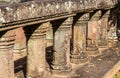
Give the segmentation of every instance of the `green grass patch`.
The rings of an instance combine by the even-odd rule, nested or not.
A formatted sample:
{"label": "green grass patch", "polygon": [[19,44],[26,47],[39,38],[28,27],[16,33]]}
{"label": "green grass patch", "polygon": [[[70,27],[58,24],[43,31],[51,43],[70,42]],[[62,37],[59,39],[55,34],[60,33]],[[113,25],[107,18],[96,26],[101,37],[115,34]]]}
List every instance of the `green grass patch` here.
{"label": "green grass patch", "polygon": [[113,78],[120,78],[120,75],[117,75]]}

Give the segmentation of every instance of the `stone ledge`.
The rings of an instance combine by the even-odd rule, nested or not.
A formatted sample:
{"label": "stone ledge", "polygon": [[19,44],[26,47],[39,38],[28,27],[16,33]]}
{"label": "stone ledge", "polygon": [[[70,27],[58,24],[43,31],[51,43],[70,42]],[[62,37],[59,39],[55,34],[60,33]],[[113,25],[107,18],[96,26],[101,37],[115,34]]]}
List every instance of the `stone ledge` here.
{"label": "stone ledge", "polygon": [[95,0],[94,2],[86,1],[83,0],[82,2],[79,0],[49,0],[51,1],[47,0],[37,0],[33,1],[29,1],[21,3],[8,4],[0,5],[0,22],[3,23],[15,21],[24,20],[32,18],[34,18],[46,16],[59,14],[66,13],[70,13],[74,12],[76,13],[78,11],[83,11],[91,9],[90,10],[100,9],[100,8],[102,9],[107,7],[108,8],[112,6],[117,4],[117,2],[112,2],[112,0],[109,0],[109,4],[107,1],[99,0]]}
{"label": "stone ledge", "polygon": [[8,30],[11,29],[21,27],[27,26],[40,23],[46,22],[54,20],[61,19],[73,16],[77,15],[73,13],[71,14],[67,14],[69,13],[65,14],[64,14],[56,16],[57,15],[51,16],[46,18],[46,17],[41,18],[37,18],[24,20],[11,22],[9,23],[5,23],[0,26],[0,31]]}

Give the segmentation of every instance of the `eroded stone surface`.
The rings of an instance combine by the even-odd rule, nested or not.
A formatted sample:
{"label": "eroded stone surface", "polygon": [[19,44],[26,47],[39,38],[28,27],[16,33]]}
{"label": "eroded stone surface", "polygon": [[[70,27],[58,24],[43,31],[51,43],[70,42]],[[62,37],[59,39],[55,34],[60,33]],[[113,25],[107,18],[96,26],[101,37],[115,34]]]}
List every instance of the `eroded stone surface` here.
{"label": "eroded stone surface", "polygon": [[[118,52],[112,49],[105,49],[107,50],[103,50],[101,55],[97,56],[93,58],[92,58],[90,62],[86,64],[81,67],[78,67],[77,71],[76,69],[76,74],[80,76],[78,77],[77,78],[89,78],[87,77],[92,78],[102,78],[105,74],[106,73],[119,61],[120,57],[119,58],[120,54],[116,53]],[[71,78],[75,78],[74,76]]]}
{"label": "eroded stone surface", "polygon": [[89,14],[85,13],[87,14],[79,14],[79,15],[75,17],[73,23],[74,21],[73,31],[73,35],[72,33],[73,39],[73,51],[71,53],[71,62],[74,63],[78,64],[83,63],[87,61],[87,57],[85,53],[86,47],[86,31],[89,18]]}
{"label": "eroded stone surface", "polygon": [[[9,22],[21,20],[32,18],[47,16],[54,15],[58,14],[71,13],[74,11],[81,11],[89,9],[102,8],[108,7],[116,4],[118,2],[112,2],[112,0],[109,0],[109,2],[101,0],[84,0],[86,1],[82,0],[71,0],[73,1],[69,0],[49,0],[51,1],[47,0],[37,0],[33,1],[30,1],[22,3],[8,4],[3,2],[1,2],[2,5],[0,7],[0,22],[4,23]],[[13,1],[14,0],[11,0],[7,2]],[[4,3],[4,5],[2,4]]]}
{"label": "eroded stone surface", "polygon": [[45,51],[45,39],[46,31],[48,30],[50,23],[48,22],[46,23],[44,23],[40,25],[36,25],[36,26],[34,25],[35,28],[29,29],[31,30],[26,30],[26,32],[28,43],[28,49],[27,64],[27,78],[43,78],[45,75],[44,76],[45,72],[46,65],[45,62],[46,64]]}
{"label": "eroded stone surface", "polygon": [[14,64],[13,53],[13,49],[15,37],[15,34],[13,30],[9,31],[1,32],[0,37],[1,35],[0,42],[0,71],[1,69],[0,74],[0,78],[14,78]]}
{"label": "eroded stone surface", "polygon": [[[56,23],[57,22],[53,23],[54,29],[54,54],[53,67],[52,65],[53,69],[54,74],[55,73],[58,72],[65,75],[65,73],[70,71],[71,67],[70,66],[70,58],[69,60],[70,56],[70,37],[71,29],[72,25],[73,17],[68,17],[70,18],[63,19],[63,21],[61,21],[57,20],[60,22]],[[56,26],[60,28],[58,28],[56,30]],[[55,72],[54,71],[55,69]]]}

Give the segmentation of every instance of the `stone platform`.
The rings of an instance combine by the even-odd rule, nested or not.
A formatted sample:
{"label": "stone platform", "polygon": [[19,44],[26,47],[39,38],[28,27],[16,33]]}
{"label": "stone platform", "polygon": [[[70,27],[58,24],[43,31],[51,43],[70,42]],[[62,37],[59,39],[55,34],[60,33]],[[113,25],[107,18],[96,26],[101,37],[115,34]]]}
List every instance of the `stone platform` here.
{"label": "stone platform", "polygon": [[[70,78],[107,78],[103,76],[108,72],[119,62],[120,58],[120,53],[117,53],[115,50],[111,49],[107,49],[105,50],[99,55],[93,58],[86,64],[80,67],[77,67],[75,71],[75,74],[79,77],[74,77],[74,76]],[[112,72],[111,74],[113,74]]]}
{"label": "stone platform", "polygon": [[[52,73],[52,69],[47,68],[49,69],[46,71],[46,75],[47,77],[45,78],[113,78],[114,75],[119,71],[120,67],[120,48],[119,46],[117,47],[111,48],[107,48],[101,49],[99,54],[95,56],[91,56],[93,57],[89,59],[88,62],[87,62],[83,64],[72,64],[71,62],[72,68],[71,72],[61,76],[62,75],[56,75]],[[15,74],[19,76],[24,78],[26,77],[20,75],[24,75],[21,72],[24,70],[20,71],[20,72],[21,73],[17,73]],[[18,78],[20,77],[15,77]],[[22,68],[21,66],[20,68]]]}
{"label": "stone platform", "polygon": [[[66,78],[114,78],[112,77],[119,71],[120,67],[120,60],[119,62],[120,58],[120,51],[119,53],[118,48],[107,48],[103,50],[102,50],[99,55],[93,57],[86,63],[82,65],[83,64],[78,65],[72,64],[73,68],[72,66],[72,70],[70,74],[69,72],[69,77]],[[58,78],[64,78],[66,77],[61,77],[61,76],[59,77],[58,75]]]}

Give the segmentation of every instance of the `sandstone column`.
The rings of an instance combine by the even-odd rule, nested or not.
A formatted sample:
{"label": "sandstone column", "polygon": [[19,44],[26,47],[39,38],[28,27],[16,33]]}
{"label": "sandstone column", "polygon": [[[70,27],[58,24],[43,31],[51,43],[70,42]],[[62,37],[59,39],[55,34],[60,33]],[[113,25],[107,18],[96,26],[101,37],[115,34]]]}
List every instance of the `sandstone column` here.
{"label": "sandstone column", "polygon": [[87,49],[88,55],[91,55],[99,53],[98,52],[98,28],[100,25],[99,24],[99,20],[101,15],[101,11],[99,11],[101,10],[90,13],[90,19],[88,23],[88,30],[87,35],[88,33],[87,40],[87,46],[86,51]]}
{"label": "sandstone column", "polygon": [[10,31],[6,31],[0,32],[0,37],[1,35],[0,40],[0,78],[14,78],[14,64],[13,53],[13,49],[15,37],[15,34],[13,30],[8,30]]}
{"label": "sandstone column", "polygon": [[46,31],[48,30],[49,26],[50,23],[48,21],[47,23],[43,23],[40,25],[34,25],[30,27],[26,30],[25,29],[28,40],[28,49],[27,64],[27,78],[46,78],[45,75],[45,66],[46,68],[45,63],[46,63],[45,56],[45,45]]}
{"label": "sandstone column", "polygon": [[[54,49],[55,53],[54,51],[54,56],[53,67],[52,65],[53,69],[53,73],[57,73],[66,75],[67,77],[67,74],[64,74],[71,70],[70,61],[70,38],[71,30],[73,19],[73,17],[69,17],[69,18],[61,20],[60,19],[57,23],[56,21],[54,25],[53,23],[54,29]],[[56,27],[58,27],[59,25],[59,28],[56,29]],[[62,23],[59,21],[64,21]]]}
{"label": "sandstone column", "polygon": [[25,57],[27,53],[26,50],[26,38],[24,32],[23,27],[22,27],[15,29],[15,35],[16,33],[15,39],[14,52],[14,53],[15,59],[14,57],[15,60]]}
{"label": "sandstone column", "polygon": [[52,64],[53,56],[53,29],[51,25],[50,29],[46,34],[46,59],[50,66]]}
{"label": "sandstone column", "polygon": [[117,25],[118,21],[117,23],[118,18],[117,20],[118,14],[118,9],[111,9],[109,21],[108,35],[108,46],[109,48],[113,48],[116,49],[114,48],[118,46],[118,42],[117,29]]}
{"label": "sandstone column", "polygon": [[86,28],[88,24],[89,16],[89,14],[84,13],[86,14],[80,13],[82,14],[77,15],[74,20],[73,33],[73,50],[71,54],[71,62],[74,63],[78,64],[79,62],[81,64],[86,62],[87,60],[87,58],[85,52],[84,52],[86,48]]}
{"label": "sandstone column", "polygon": [[108,25],[108,21],[110,10],[103,10],[102,13],[101,21],[100,19],[99,22],[100,26],[98,28],[98,46],[101,47],[106,47],[108,42],[107,39],[107,33]]}

